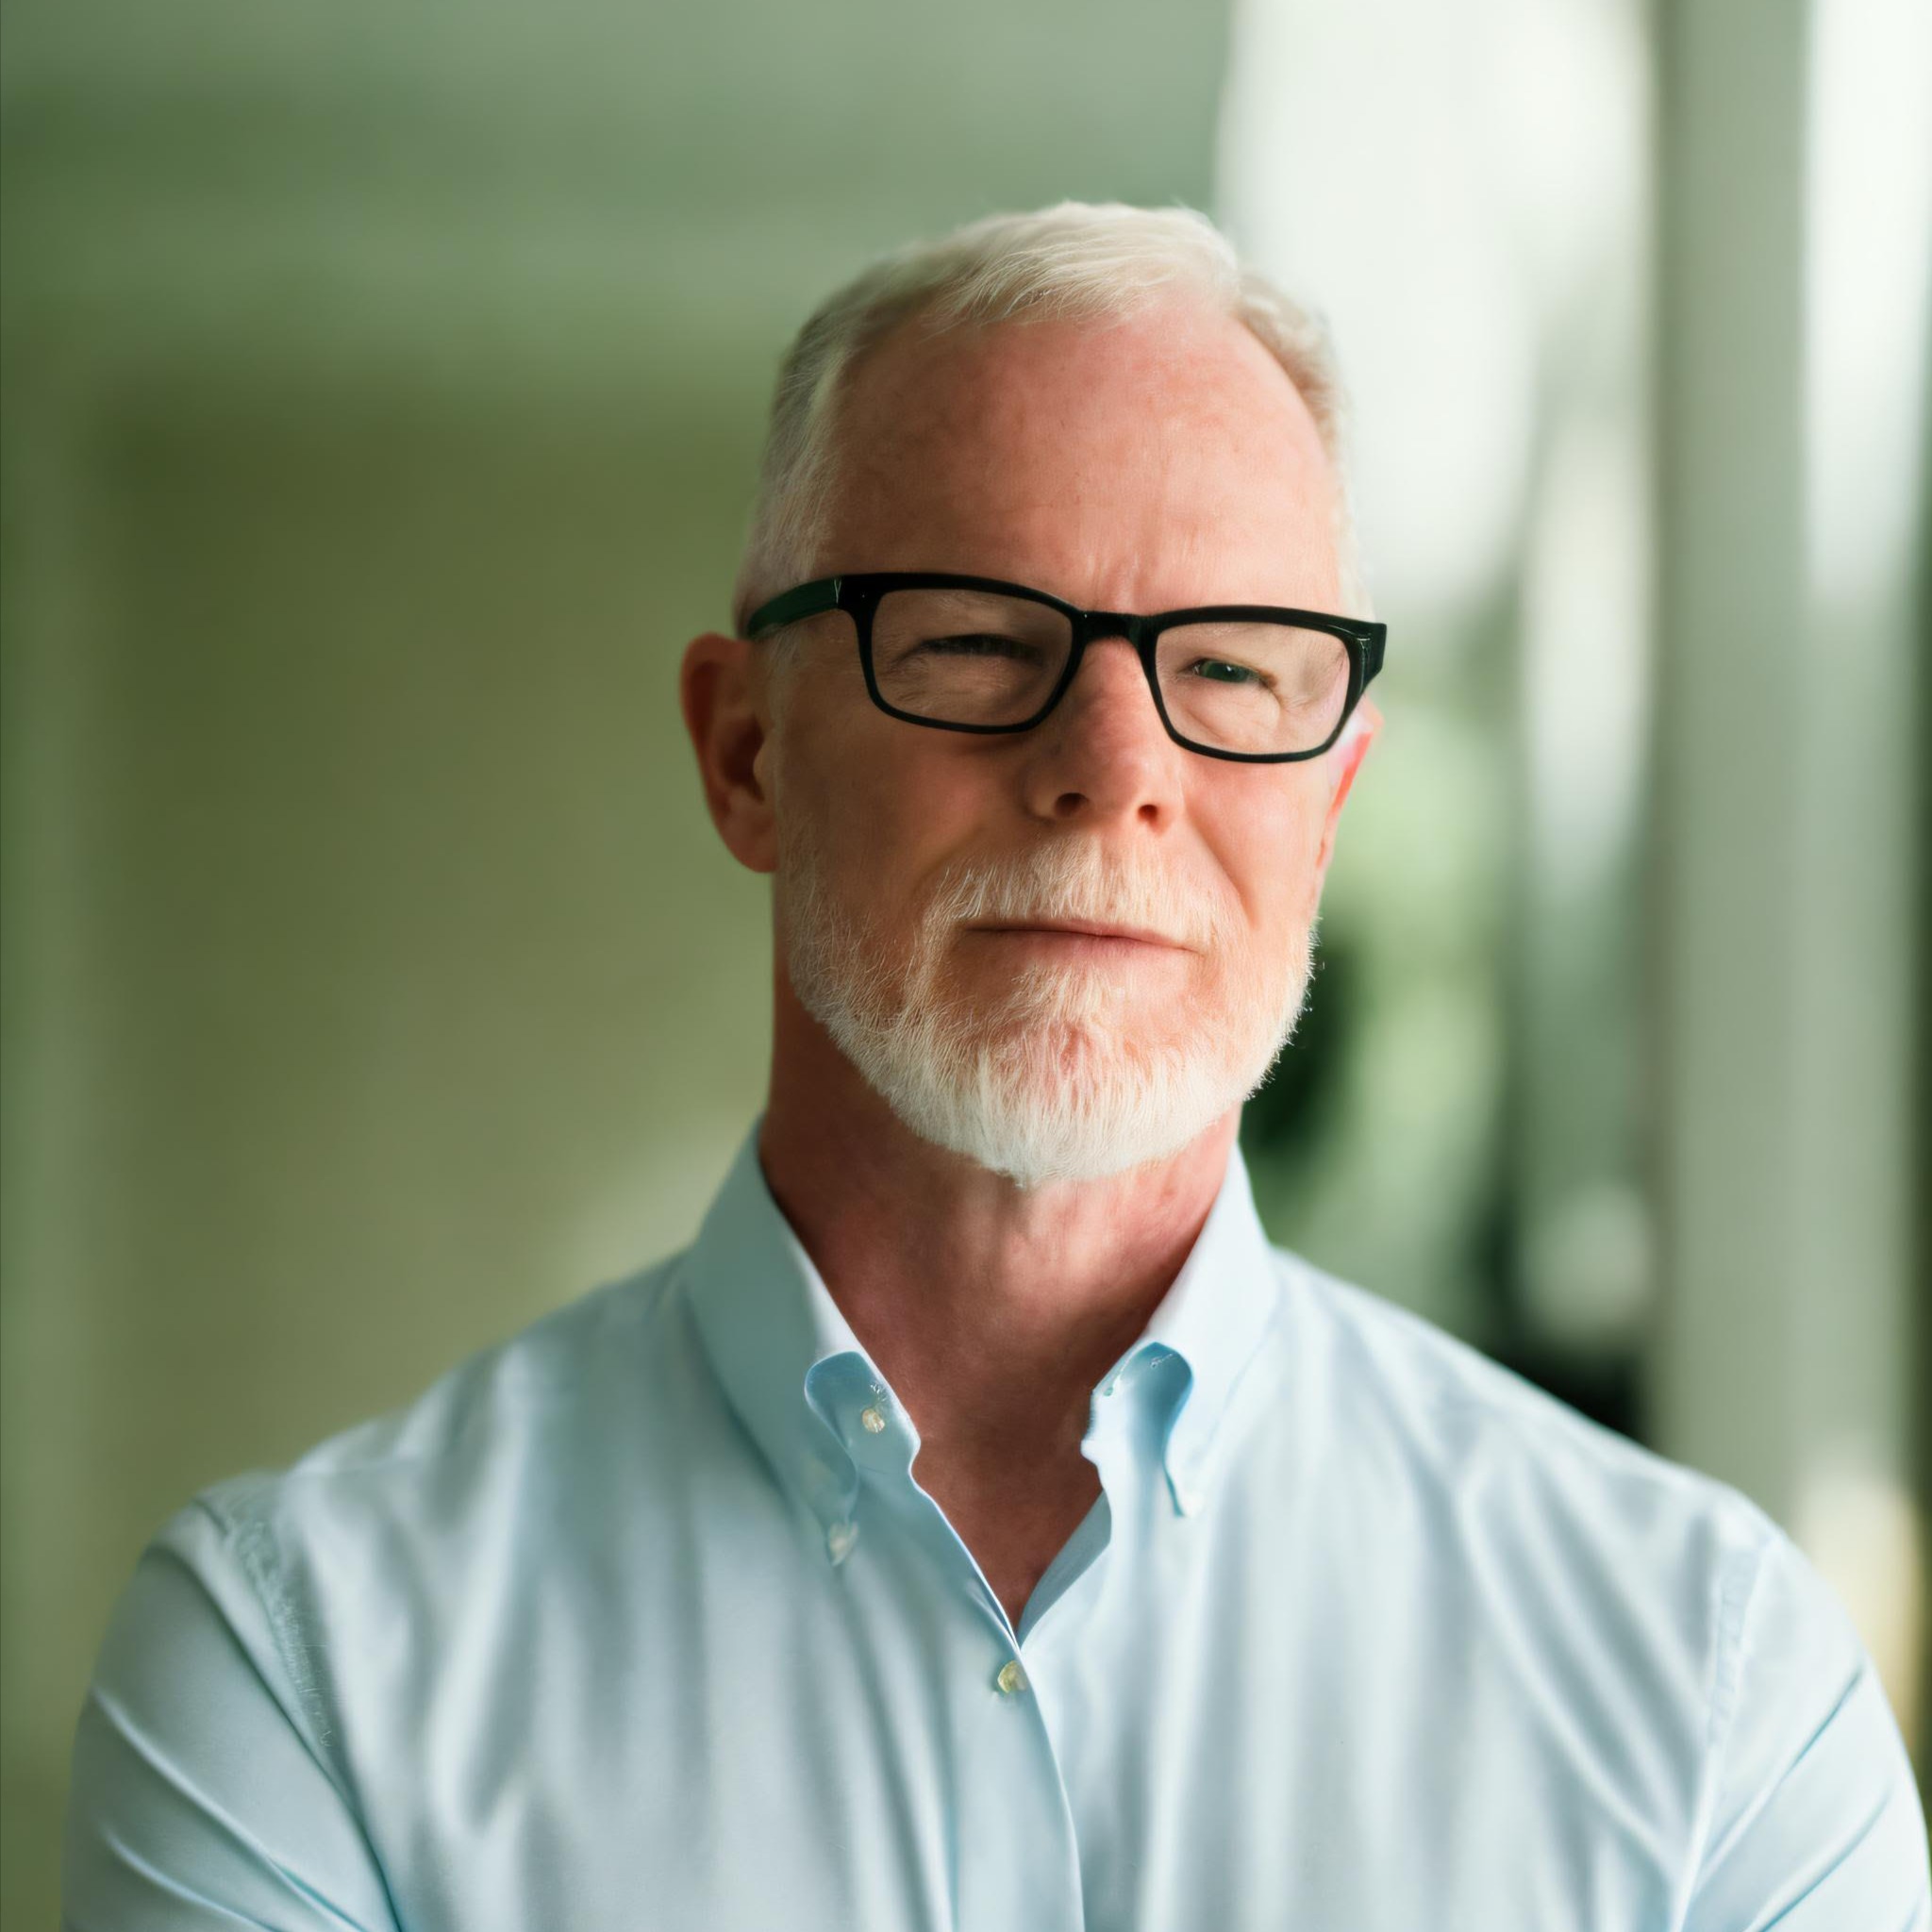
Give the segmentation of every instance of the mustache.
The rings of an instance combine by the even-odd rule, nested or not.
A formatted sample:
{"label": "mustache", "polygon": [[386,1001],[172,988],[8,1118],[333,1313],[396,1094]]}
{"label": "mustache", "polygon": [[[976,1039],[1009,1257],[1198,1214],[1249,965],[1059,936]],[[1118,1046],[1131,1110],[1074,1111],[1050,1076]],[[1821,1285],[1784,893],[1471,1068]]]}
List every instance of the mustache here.
{"label": "mustache", "polygon": [[1236,910],[1223,891],[1175,880],[1171,874],[1126,861],[1093,843],[1070,841],[1034,846],[1000,859],[968,860],[947,867],[935,878],[923,924],[935,939],[955,926],[986,923],[1081,922],[1134,927],[1158,933],[1175,943],[1208,952],[1224,946],[1236,930]]}

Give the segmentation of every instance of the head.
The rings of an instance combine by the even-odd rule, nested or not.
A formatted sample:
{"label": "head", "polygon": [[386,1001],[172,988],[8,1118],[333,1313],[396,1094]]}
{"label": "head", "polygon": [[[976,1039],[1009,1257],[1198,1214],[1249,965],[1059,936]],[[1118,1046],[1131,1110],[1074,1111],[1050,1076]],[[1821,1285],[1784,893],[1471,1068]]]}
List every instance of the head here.
{"label": "head", "polygon": [[839,571],[943,570],[1012,580],[1090,608],[1148,612],[1215,603],[1271,603],[1364,617],[1341,460],[1341,393],[1319,324],[1240,265],[1224,241],[1196,214],[1072,206],[981,223],[870,269],[808,321],[783,368],[734,614],[739,635],[700,637],[686,653],[682,695],[715,822],[741,861],[774,874],[780,1024],[819,1028],[908,1129],[1024,1187],[1108,1175],[1171,1155],[1234,1116],[1289,1040],[1307,989],[1319,900],[1339,812],[1379,717],[1365,698],[1335,747],[1303,763],[1244,764],[1203,757],[1168,737],[1127,641],[1096,638],[1057,709],[1026,733],[979,736],[920,727],[879,711],[867,697],[849,616],[828,611],[758,643],[742,636],[749,611],[792,585]]}

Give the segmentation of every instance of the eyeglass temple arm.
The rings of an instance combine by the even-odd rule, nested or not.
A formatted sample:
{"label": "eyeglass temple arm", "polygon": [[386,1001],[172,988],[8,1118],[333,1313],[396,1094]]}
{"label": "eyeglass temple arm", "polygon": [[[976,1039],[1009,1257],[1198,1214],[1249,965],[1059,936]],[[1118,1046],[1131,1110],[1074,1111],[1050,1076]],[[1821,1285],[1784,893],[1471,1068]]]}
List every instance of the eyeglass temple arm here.
{"label": "eyeglass temple arm", "polygon": [[750,615],[746,622],[746,638],[755,641],[765,634],[808,617],[837,608],[841,581],[838,576],[798,587],[767,603]]}
{"label": "eyeglass temple arm", "polygon": [[1374,678],[1383,666],[1387,632],[1386,624],[1376,623],[1360,625],[1360,635],[1364,649],[1363,687]]}

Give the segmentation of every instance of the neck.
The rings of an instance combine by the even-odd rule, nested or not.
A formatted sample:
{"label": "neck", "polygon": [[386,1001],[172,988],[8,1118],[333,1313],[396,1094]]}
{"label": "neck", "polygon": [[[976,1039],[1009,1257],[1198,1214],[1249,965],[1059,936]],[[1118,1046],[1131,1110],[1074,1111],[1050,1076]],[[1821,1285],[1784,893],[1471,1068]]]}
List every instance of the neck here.
{"label": "neck", "polygon": [[758,1153],[769,1187],[841,1309],[910,1412],[924,1444],[945,1453],[1024,1460],[1045,1455],[1077,1456],[1090,1390],[1144,1328],[1192,1248],[1221,1186],[1240,1117],[1237,1109],[1170,1158],[1100,1180],[1025,1189],[912,1135],[870,1089],[779,979],[772,1080]]}

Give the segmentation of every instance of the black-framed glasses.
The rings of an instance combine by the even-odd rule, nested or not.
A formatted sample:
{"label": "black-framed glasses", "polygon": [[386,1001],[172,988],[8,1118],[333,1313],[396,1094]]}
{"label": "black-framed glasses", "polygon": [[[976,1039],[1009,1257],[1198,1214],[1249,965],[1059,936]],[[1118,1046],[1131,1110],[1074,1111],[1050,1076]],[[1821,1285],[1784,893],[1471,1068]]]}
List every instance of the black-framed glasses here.
{"label": "black-framed glasses", "polygon": [[1332,747],[1384,658],[1386,625],[1289,608],[1254,605],[1211,606],[1147,615],[1084,610],[1037,590],[998,580],[953,574],[895,572],[834,575],[797,587],[765,603],[747,619],[745,633],[752,641],[814,615],[837,609],[851,617],[868,693],[880,709],[908,723],[964,732],[1014,734],[1040,725],[1071,687],[1090,641],[1124,636],[1138,652],[1159,717],[1174,741],[1201,755],[1246,762],[1284,762],[1315,758]]}

